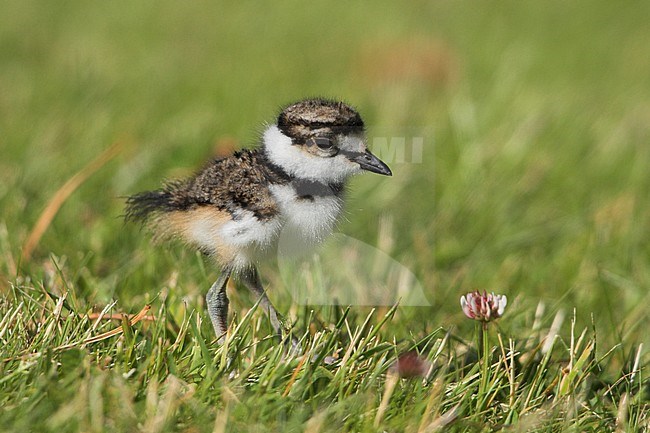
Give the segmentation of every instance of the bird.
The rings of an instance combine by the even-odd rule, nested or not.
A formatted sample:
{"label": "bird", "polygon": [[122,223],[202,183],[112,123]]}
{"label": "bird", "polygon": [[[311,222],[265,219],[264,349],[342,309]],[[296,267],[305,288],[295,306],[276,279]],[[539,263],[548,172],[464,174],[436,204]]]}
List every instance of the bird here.
{"label": "bird", "polygon": [[233,276],[252,292],[267,315],[275,334],[281,337],[288,331],[283,318],[272,305],[261,282],[257,264],[271,254],[289,255],[310,250],[321,244],[335,228],[343,210],[347,180],[365,171],[392,177],[391,169],[368,149],[364,123],[358,111],[345,102],[322,98],[309,98],[285,106],[280,112],[275,123],[265,125],[258,147],[239,150],[228,156],[211,160],[195,174],[185,179],[167,181],[157,190],[141,192],[127,197],[125,219],[150,227],[156,239],[177,239],[209,256],[220,270],[219,276],[207,292],[205,299],[208,313],[219,343],[223,344],[227,336],[229,302],[225,288]]}

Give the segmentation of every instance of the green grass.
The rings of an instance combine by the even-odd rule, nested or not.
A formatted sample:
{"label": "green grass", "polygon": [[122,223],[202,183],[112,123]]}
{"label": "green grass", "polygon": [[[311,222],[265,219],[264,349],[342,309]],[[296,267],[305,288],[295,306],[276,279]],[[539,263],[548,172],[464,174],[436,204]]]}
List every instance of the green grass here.
{"label": "green grass", "polygon": [[[562,432],[643,431],[650,425],[646,320],[650,312],[650,201],[650,103],[650,58],[648,51],[650,7],[647,2],[414,2],[408,6],[383,0],[371,4],[285,3],[219,5],[212,2],[26,2],[5,2],[0,23],[0,431],[207,431],[521,431]],[[122,223],[123,197],[193,171],[210,155],[255,143],[262,122],[271,121],[280,105],[311,95],[341,97],[357,106],[366,120],[371,144],[381,137],[423,137],[422,163],[392,163],[394,177],[362,176],[351,184],[347,218],[341,225],[345,250],[327,247],[312,269],[282,262],[266,264],[261,272],[275,304],[292,319],[305,352],[292,357],[270,335],[270,324],[245,292],[231,287],[232,331],[225,347],[216,345],[202,299],[217,272],[207,261],[175,244],[161,249],[136,227]],[[367,302],[373,289],[394,290],[404,269],[415,276],[401,283],[407,293],[421,288],[428,306],[338,306],[295,303],[290,281],[321,293],[352,291]],[[462,315],[459,296],[476,288],[507,294],[510,302],[503,318],[489,329],[489,366],[478,360],[475,324]],[[78,187],[56,214],[28,261],[21,259],[22,248],[41,213],[64,183],[115,142],[121,152]],[[424,378],[399,379],[392,368],[398,356],[414,349],[434,366]],[[136,314],[150,304],[146,318],[133,324],[120,314]],[[344,270],[359,264],[348,283]],[[117,335],[94,339],[114,329]]]}

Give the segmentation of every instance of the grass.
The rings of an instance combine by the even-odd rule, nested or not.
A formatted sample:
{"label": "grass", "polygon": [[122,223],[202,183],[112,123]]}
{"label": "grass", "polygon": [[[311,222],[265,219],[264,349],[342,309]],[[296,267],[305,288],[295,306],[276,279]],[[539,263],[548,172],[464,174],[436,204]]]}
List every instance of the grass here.
{"label": "grass", "polygon": [[[99,4],[74,1],[52,4],[28,0],[5,4],[0,21],[0,431],[453,431],[642,431],[649,428],[647,324],[650,277],[648,178],[650,109],[648,4],[596,1],[521,3],[416,2],[407,7],[385,1],[366,4],[236,4],[113,1]],[[392,156],[393,179],[367,175],[354,180],[342,233],[311,264],[269,263],[261,270],[273,301],[293,322],[305,352],[291,357],[270,335],[270,324],[246,293],[231,286],[232,326],[226,346],[218,347],[204,312],[203,295],[217,274],[208,262],[177,245],[162,248],[151,244],[146,233],[122,223],[123,197],[190,172],[210,156],[255,143],[261,122],[272,120],[279,105],[310,95],[341,97],[358,106],[368,125],[370,144],[380,149],[387,138],[405,137],[405,157]],[[479,357],[476,324],[462,316],[459,296],[477,288],[508,295],[506,315],[488,329],[488,356]],[[414,352],[431,366],[423,377],[400,378],[394,366],[401,354]],[[45,208],[51,214],[29,257],[23,250]],[[90,164],[114,144],[118,154],[99,167]],[[421,161],[414,156],[413,140],[422,139]]]}

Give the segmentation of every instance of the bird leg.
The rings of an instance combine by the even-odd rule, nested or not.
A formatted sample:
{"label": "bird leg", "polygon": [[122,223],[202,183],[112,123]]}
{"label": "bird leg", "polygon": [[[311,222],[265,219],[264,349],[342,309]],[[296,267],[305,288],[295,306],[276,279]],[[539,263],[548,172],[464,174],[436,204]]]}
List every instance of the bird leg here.
{"label": "bird leg", "polygon": [[[285,326],[283,318],[275,309],[268,298],[260,280],[256,267],[251,267],[240,274],[241,282],[259,299],[259,304],[264,310],[270,319],[272,327],[277,335],[282,338],[284,334],[289,334],[290,329]],[[288,346],[289,353],[296,355],[302,352],[298,341],[293,335],[286,342]]]}
{"label": "bird leg", "polygon": [[261,283],[257,269],[255,267],[251,267],[241,272],[240,277],[242,282],[253,294],[259,301],[260,306],[268,316],[274,330],[278,335],[282,336],[283,326],[282,320],[268,298],[264,289]]}
{"label": "bird leg", "polygon": [[227,319],[229,302],[227,297],[226,288],[231,272],[229,269],[223,269],[221,274],[219,277],[211,287],[206,296],[206,300],[208,312],[220,345],[224,343],[227,330]]}

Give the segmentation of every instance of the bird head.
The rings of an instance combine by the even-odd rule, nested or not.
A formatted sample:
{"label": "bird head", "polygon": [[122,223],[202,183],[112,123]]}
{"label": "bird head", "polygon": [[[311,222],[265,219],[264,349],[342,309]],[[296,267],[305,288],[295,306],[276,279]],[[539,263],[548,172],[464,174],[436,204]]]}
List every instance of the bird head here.
{"label": "bird head", "polygon": [[265,152],[271,162],[280,167],[289,174],[298,178],[322,182],[342,182],[350,176],[366,171],[389,176],[393,174],[387,165],[374,155],[367,148],[363,122],[358,112],[348,105],[342,102],[320,99],[308,99],[293,104],[283,109],[278,118],[277,123],[268,127],[263,136]]}

